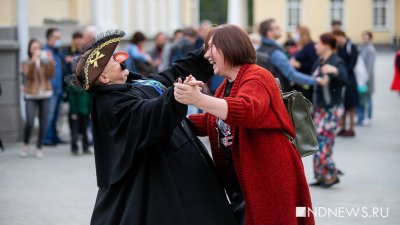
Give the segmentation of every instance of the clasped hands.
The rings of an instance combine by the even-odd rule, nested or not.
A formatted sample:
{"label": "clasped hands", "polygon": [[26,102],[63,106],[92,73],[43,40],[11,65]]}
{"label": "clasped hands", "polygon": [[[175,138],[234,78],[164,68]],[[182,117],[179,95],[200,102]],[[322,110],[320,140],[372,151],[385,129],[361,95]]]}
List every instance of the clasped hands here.
{"label": "clasped hands", "polygon": [[193,105],[195,106],[200,100],[203,94],[202,92],[201,94],[202,86],[205,84],[201,81],[197,81],[192,75],[188,75],[182,83],[182,78],[178,78],[178,80],[174,85],[174,96],[176,100],[177,101],[183,104],[189,105]]}

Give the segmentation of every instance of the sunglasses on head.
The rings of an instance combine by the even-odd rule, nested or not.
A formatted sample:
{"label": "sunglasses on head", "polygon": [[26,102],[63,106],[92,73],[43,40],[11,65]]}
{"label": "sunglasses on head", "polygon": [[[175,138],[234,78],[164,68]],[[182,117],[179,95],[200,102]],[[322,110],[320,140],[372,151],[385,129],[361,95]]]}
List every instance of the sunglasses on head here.
{"label": "sunglasses on head", "polygon": [[119,63],[122,70],[125,70],[126,68],[126,62],[125,62],[129,57],[128,53],[127,53],[123,51],[120,51],[116,53],[113,56],[114,60],[118,63]]}

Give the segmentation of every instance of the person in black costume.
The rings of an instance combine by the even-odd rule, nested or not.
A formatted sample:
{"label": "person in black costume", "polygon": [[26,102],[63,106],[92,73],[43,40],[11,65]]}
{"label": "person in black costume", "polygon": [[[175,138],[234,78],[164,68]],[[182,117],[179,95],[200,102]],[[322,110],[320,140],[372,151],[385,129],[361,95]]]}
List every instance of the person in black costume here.
{"label": "person in black costume", "polygon": [[191,53],[184,59],[176,61],[169,69],[147,78],[135,73],[130,73],[125,69],[124,62],[128,56],[126,52],[114,52],[124,32],[116,30],[102,33],[92,44],[85,48],[82,55],[74,60],[74,74],[69,83],[93,93],[92,113],[94,146],[97,180],[99,189],[91,221],[91,225],[201,225],[235,225],[236,221],[223,189],[214,170],[214,165],[205,148],[191,130],[190,122],[185,118],[187,107],[174,99],[172,84],[180,77],[191,74],[199,80],[206,81],[213,75],[212,67],[204,57],[204,52],[202,48]]}

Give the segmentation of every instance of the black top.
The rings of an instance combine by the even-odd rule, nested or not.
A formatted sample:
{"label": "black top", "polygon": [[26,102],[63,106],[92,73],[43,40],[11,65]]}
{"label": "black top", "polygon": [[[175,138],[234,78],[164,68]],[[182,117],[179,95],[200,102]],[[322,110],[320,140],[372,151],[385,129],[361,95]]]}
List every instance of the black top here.
{"label": "black top", "polygon": [[332,54],[326,61],[321,61],[317,62],[314,66],[313,73],[314,76],[322,76],[320,69],[323,65],[328,64],[332,65],[338,69],[338,75],[328,74],[330,79],[328,86],[317,86],[315,90],[314,97],[314,104],[316,107],[328,109],[339,104],[343,103],[343,88],[346,84],[346,82],[348,77],[346,69],[343,61],[336,54]]}
{"label": "black top", "polygon": [[357,87],[357,83],[354,71],[355,66],[356,66],[358,54],[357,49],[357,47],[353,44],[348,39],[344,46],[339,46],[337,52],[338,56],[344,61],[347,71],[348,77],[346,85],[344,101],[344,105],[346,109],[351,109],[359,105],[359,97]]}
{"label": "black top", "polygon": [[[235,224],[234,217],[226,199],[223,188],[215,173],[212,162],[201,143],[191,132],[184,119],[186,115],[187,107],[175,101],[171,85],[180,76],[194,75],[198,80],[207,81],[213,73],[210,63],[203,58],[203,51],[199,50],[184,60],[179,60],[169,69],[157,75],[151,77],[169,87],[161,96],[152,86],[134,86],[123,84],[92,87],[94,96],[92,113],[96,168],[99,190],[91,222],[92,225],[112,225],[116,224],[131,225],[173,225],[180,224],[195,225],[205,224],[222,225]],[[130,74],[128,81],[142,77],[137,74]]]}

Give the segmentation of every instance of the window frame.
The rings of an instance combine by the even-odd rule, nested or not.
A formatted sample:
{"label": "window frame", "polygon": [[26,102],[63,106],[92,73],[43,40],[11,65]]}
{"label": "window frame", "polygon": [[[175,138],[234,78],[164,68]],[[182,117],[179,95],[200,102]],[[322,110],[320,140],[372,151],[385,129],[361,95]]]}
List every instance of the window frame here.
{"label": "window frame", "polygon": [[[344,32],[345,31],[347,26],[346,25],[346,15],[345,0],[329,0],[329,25],[327,25],[331,28],[332,21],[335,20],[340,20],[342,24],[342,28]],[[338,2],[341,2],[341,13],[342,18],[339,18],[337,19],[333,17],[334,13],[333,12],[334,9],[339,9],[339,7],[334,7],[336,6],[340,3]]]}
{"label": "window frame", "polygon": [[[298,25],[301,25],[302,21],[302,0],[286,0],[286,27],[288,32],[294,32],[297,28]],[[291,20],[291,9],[295,9],[298,11],[297,14],[297,24],[290,24]],[[293,7],[294,6],[296,7]]]}
{"label": "window frame", "polygon": [[[371,26],[374,31],[388,31],[389,29],[389,18],[390,14],[389,9],[389,5],[390,1],[388,0],[372,0],[372,22]],[[375,10],[376,8],[381,9],[385,9],[385,17],[382,22],[385,24],[383,25],[374,23],[376,22],[375,17],[376,17]],[[385,1],[384,3],[382,2]],[[378,15],[381,16],[383,15]]]}

